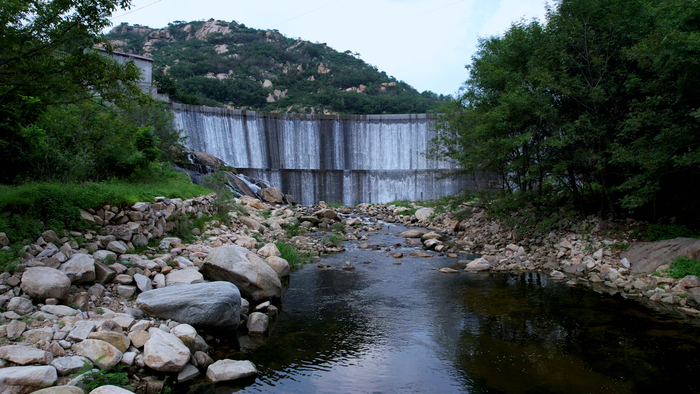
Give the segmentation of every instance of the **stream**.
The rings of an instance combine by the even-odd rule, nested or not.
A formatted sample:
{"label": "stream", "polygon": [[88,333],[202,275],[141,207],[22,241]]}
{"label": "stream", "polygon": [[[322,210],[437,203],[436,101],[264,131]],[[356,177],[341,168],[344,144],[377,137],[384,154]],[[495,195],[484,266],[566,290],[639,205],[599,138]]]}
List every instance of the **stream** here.
{"label": "stream", "polygon": [[[406,228],[391,225],[365,242],[346,241],[346,252],[321,258],[330,268],[319,268],[313,263],[293,272],[268,338],[255,340],[246,336],[219,339],[219,343],[212,343],[214,360],[225,358],[252,360],[260,372],[256,379],[214,386],[201,379],[185,387],[177,385],[174,391],[185,393],[333,393],[585,393],[698,392],[700,385],[693,368],[700,363],[700,327],[668,312],[657,312],[636,301],[571,286],[538,273],[507,274],[466,273],[456,259],[446,257],[394,259],[386,249],[407,254],[420,248],[406,245],[396,234]],[[363,242],[384,246],[379,250],[357,248]],[[442,266],[461,270],[456,275],[437,272]],[[348,260],[356,268],[350,271],[339,268]]]}

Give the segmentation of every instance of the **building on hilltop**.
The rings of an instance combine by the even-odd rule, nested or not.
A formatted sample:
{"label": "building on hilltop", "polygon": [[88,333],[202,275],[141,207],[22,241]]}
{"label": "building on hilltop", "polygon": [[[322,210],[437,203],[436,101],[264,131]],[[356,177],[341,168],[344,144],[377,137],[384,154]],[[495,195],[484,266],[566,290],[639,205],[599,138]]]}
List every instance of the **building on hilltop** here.
{"label": "building on hilltop", "polygon": [[102,48],[98,48],[101,52],[122,64],[131,61],[141,70],[141,79],[138,84],[144,92],[156,98],[157,90],[153,84],[152,73],[154,60],[150,58],[143,56],[121,52],[116,51],[112,51],[111,54]]}

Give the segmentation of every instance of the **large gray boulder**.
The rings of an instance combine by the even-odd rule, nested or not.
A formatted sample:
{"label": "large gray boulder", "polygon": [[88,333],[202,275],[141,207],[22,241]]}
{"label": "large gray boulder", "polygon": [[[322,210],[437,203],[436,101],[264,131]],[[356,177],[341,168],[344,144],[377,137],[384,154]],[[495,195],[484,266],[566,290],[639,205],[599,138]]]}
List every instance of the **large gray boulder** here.
{"label": "large gray boulder", "polygon": [[223,359],[211,364],[207,369],[206,377],[211,381],[215,383],[225,381],[236,380],[257,374],[257,370],[252,362],[247,360],[241,361],[227,359]]}
{"label": "large gray boulder", "polygon": [[47,298],[55,298],[61,300],[65,300],[68,298],[71,284],[70,278],[64,273],[58,269],[47,267],[32,267],[26,269],[23,274],[20,287],[24,293],[35,299],[43,301]]}
{"label": "large gray boulder", "polygon": [[75,354],[90,359],[99,369],[107,369],[112,367],[119,363],[121,360],[123,353],[112,345],[104,341],[95,339],[87,339],[83,341],[72,345],[72,349]]}
{"label": "large gray boulder", "polygon": [[53,357],[51,353],[30,346],[18,345],[10,345],[6,346],[0,347],[0,358],[20,365],[35,364],[48,364],[53,361]]}
{"label": "large gray boulder", "polygon": [[60,266],[60,270],[66,274],[73,284],[80,284],[94,281],[96,277],[95,270],[95,260],[91,255],[83,254],[75,254],[72,258]]}
{"label": "large gray boulder", "polygon": [[26,394],[31,393],[39,389],[51,386],[56,382],[58,378],[56,370],[53,366],[22,366],[16,367],[0,368],[0,386],[2,394]]}
{"label": "large gray boulder", "polygon": [[254,301],[258,301],[273,297],[281,297],[281,283],[277,274],[262,258],[246,249],[236,245],[226,245],[214,249],[208,256],[201,269],[202,273],[213,280],[227,281],[236,285],[242,293]]}
{"label": "large gray boulder", "polygon": [[662,265],[670,263],[674,259],[681,256],[686,256],[692,259],[700,259],[700,239],[686,238],[677,238],[673,239],[656,242],[638,242],[634,243],[624,252],[620,254],[620,258],[625,258],[632,264],[630,269],[632,273],[652,273]]}
{"label": "large gray boulder", "polygon": [[240,322],[241,298],[238,288],[230,282],[214,282],[175,286],[156,289],[140,294],[137,299],[137,306],[149,315],[163,319],[170,319],[196,327],[218,329],[236,329]]}

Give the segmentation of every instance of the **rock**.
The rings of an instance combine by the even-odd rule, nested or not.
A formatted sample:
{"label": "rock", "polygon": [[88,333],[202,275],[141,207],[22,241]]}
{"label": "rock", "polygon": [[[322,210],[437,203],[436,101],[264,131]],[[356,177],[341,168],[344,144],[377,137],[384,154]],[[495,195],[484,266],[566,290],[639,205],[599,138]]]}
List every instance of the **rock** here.
{"label": "rock", "polygon": [[91,333],[88,337],[90,339],[95,339],[103,341],[108,343],[117,348],[122,353],[126,352],[131,344],[130,339],[125,335],[120,333],[108,331],[100,331]]}
{"label": "rock", "polygon": [[267,298],[281,296],[281,283],[276,272],[259,257],[246,249],[235,245],[225,245],[214,249],[207,257],[201,269],[204,274],[214,280],[227,281],[236,285],[242,293],[256,302]]}
{"label": "rock", "polygon": [[123,285],[128,285],[132,283],[133,281],[133,277],[127,274],[119,274],[114,278],[114,282]]}
{"label": "rock", "polygon": [[71,386],[57,386],[49,387],[36,391],[35,391],[30,394],[84,394],[84,391],[80,388],[75,386]]}
{"label": "rock", "polygon": [[265,257],[276,256],[280,258],[281,254],[275,243],[268,243],[258,250],[258,255]]}
{"label": "rock", "polygon": [[0,358],[20,365],[35,364],[49,364],[53,359],[52,354],[43,350],[29,346],[21,345],[12,345],[8,346],[4,346],[0,347]]}
{"label": "rock", "polygon": [[14,297],[6,304],[6,309],[14,312],[20,315],[25,315],[33,311],[33,305],[31,300],[21,297]]}
{"label": "rock", "polygon": [[440,234],[433,231],[426,233],[421,236],[421,240],[424,242],[428,240],[439,240],[444,237]]}
{"label": "rock", "polygon": [[153,290],[140,294],[137,299],[137,306],[149,315],[163,319],[170,319],[197,327],[217,329],[236,329],[240,322],[241,297],[238,288],[229,282],[213,282],[206,283],[169,287]]}
{"label": "rock", "polygon": [[67,338],[73,341],[78,342],[82,341],[88,338],[90,334],[95,328],[95,322],[87,320],[82,321],[78,321],[68,335]]}
{"label": "rock", "polygon": [[150,334],[146,331],[135,331],[137,332],[133,332],[129,333],[128,337],[130,338],[132,344],[135,348],[139,348],[143,347],[146,342],[150,339]]}
{"label": "rock", "polygon": [[420,251],[415,251],[410,253],[409,252],[409,257],[414,257],[429,258],[434,257],[434,255],[426,252]]}
{"label": "rock", "polygon": [[93,253],[93,255],[92,255],[96,262],[108,264],[113,263],[117,261],[117,256],[114,252],[106,250],[98,250]]}
{"label": "rock", "polygon": [[200,272],[195,269],[186,269],[184,270],[174,270],[166,275],[166,286],[180,285],[187,284],[200,283],[204,282],[203,276]]}
{"label": "rock", "polygon": [[209,365],[213,364],[213,360],[206,352],[202,351],[196,351],[194,354],[195,361],[196,361],[198,366],[203,369],[207,369]]}
{"label": "rock", "polygon": [[627,258],[623,258],[620,260],[620,264],[624,267],[629,269],[632,266]]}
{"label": "rock", "polygon": [[246,324],[249,332],[249,335],[254,336],[264,336],[268,328],[269,322],[269,318],[266,314],[259,312],[252,312],[249,317]]}
{"label": "rock", "polygon": [[118,386],[108,385],[104,385],[106,386],[101,386],[93,390],[89,393],[87,394],[134,394],[133,392],[119,387]]}
{"label": "rock", "polygon": [[180,324],[172,329],[170,332],[183,342],[184,345],[188,347],[191,352],[194,347],[197,335],[197,332],[195,328],[188,324]]}
{"label": "rock", "polygon": [[134,276],[134,280],[135,280],[138,288],[141,292],[145,292],[151,290],[152,290],[152,283],[150,279],[142,274],[136,273]]}
{"label": "rock", "polygon": [[[124,313],[106,313],[102,316],[105,320],[102,324],[102,330],[106,329],[110,331],[114,331],[121,332],[121,329],[128,329],[134,321],[134,317],[132,315]],[[108,329],[107,326],[110,322],[114,325],[115,322],[118,330]]]}
{"label": "rock", "polygon": [[416,229],[411,229],[397,234],[398,237],[407,238],[421,238],[425,233],[424,231]]}
{"label": "rock", "polygon": [[7,325],[6,332],[6,337],[10,340],[15,340],[19,338],[26,329],[26,323],[22,321],[18,320],[13,320]]}
{"label": "rock", "polygon": [[566,275],[562,272],[555,270],[553,270],[550,274],[550,278],[556,280],[561,280],[566,279]]}
{"label": "rock", "polygon": [[0,387],[2,394],[27,394],[40,389],[51,386],[57,381],[58,377],[55,368],[51,366],[23,366],[17,367],[0,368]]}
{"label": "rock", "polygon": [[95,262],[93,257],[86,254],[79,253],[74,255],[71,259],[61,265],[60,270],[70,278],[72,284],[78,284],[90,282],[96,279],[95,266]]}
{"label": "rock", "polygon": [[25,331],[22,335],[22,342],[33,344],[41,344],[44,346],[52,341],[54,333],[52,327],[43,327],[45,328],[34,329]]}
{"label": "rock", "polygon": [[435,249],[437,245],[442,245],[442,242],[437,239],[428,239],[423,242],[423,243],[426,249]]}
{"label": "rock", "polygon": [[85,357],[77,356],[72,356],[68,357],[63,357],[55,358],[50,364],[55,367],[59,375],[63,376],[72,374],[80,371],[85,368],[85,363],[89,363],[91,361]]}
{"label": "rock", "polygon": [[700,259],[700,239],[684,238],[677,238],[673,239],[656,242],[635,242],[626,250],[620,254],[620,258],[625,258],[629,260],[631,267],[630,269],[632,273],[652,273],[661,266],[669,263],[678,256],[687,256],[692,259]]}
{"label": "rock", "polygon": [[41,307],[41,311],[44,312],[61,317],[66,316],[76,316],[79,312],[74,309],[64,305],[45,305]]}
{"label": "rock", "polygon": [[42,233],[42,238],[48,243],[53,243],[59,240],[59,238],[56,233],[52,230],[47,230]]}
{"label": "rock", "polygon": [[10,241],[5,232],[0,232],[0,247],[4,247],[9,245],[10,243]]}
{"label": "rock", "polygon": [[472,261],[467,264],[464,271],[472,272],[487,271],[491,269],[490,263],[485,258],[481,257],[476,259]]}
{"label": "rock", "polygon": [[255,375],[257,371],[254,364],[249,361],[240,361],[225,359],[216,362],[208,367],[206,375],[207,379],[215,383],[225,381],[235,380]]}
{"label": "rock", "polygon": [[563,267],[563,272],[567,274],[575,275],[580,276],[584,274],[586,270],[586,265],[584,264],[573,264],[575,265],[567,266]]}
{"label": "rock", "polygon": [[103,341],[95,339],[87,339],[79,343],[73,344],[72,349],[75,354],[88,358],[100,369],[108,369],[118,364],[122,357],[122,352],[112,345]]}
{"label": "rock", "polygon": [[115,240],[108,243],[107,247],[107,250],[115,252],[117,254],[125,254],[128,250],[128,248],[124,242]]}
{"label": "rock", "polygon": [[262,224],[261,224],[257,221],[256,220],[246,216],[240,218],[241,223],[247,227],[255,231],[260,231],[262,228]]}
{"label": "rock", "polygon": [[121,363],[126,365],[131,366],[134,364],[135,358],[139,355],[135,352],[125,352],[122,357]]}
{"label": "rock", "polygon": [[95,262],[95,271],[96,279],[99,283],[104,284],[110,283],[116,276],[118,274],[110,267],[101,263]]}
{"label": "rock", "polygon": [[23,274],[20,287],[24,293],[37,300],[44,300],[48,298],[55,298],[61,300],[67,300],[71,284],[70,278],[63,272],[57,269],[48,267],[32,267],[26,269]]}
{"label": "rock", "polygon": [[131,239],[132,244],[137,248],[145,246],[148,244],[148,240],[146,236],[142,234],[134,234]]}
{"label": "rock", "polygon": [[195,378],[200,374],[199,370],[194,366],[192,364],[188,364],[182,371],[180,371],[177,377],[177,381],[179,382],[183,382],[194,379]]}
{"label": "rock", "polygon": [[681,279],[679,283],[682,286],[686,288],[691,288],[700,287],[700,280],[697,276],[689,275]]}
{"label": "rock", "polygon": [[347,261],[343,263],[341,268],[344,270],[353,270],[356,268],[348,261]]}
{"label": "rock", "polygon": [[280,189],[275,187],[269,187],[261,190],[260,192],[263,199],[268,202],[273,203],[283,203],[283,195]]}
{"label": "rock", "polygon": [[432,208],[421,208],[417,210],[416,209],[415,216],[419,221],[427,221],[433,214],[434,216],[434,209]]}
{"label": "rock", "polygon": [[289,276],[290,272],[290,267],[288,261],[280,257],[276,256],[270,256],[265,259],[265,262],[276,272],[279,277]]}
{"label": "rock", "polygon": [[156,328],[149,329],[150,339],[145,343],[143,353],[143,360],[147,366],[157,371],[166,372],[178,372],[182,370],[189,361],[191,352],[175,335],[167,333]]}
{"label": "rock", "polygon": [[458,270],[447,267],[444,267],[439,269],[439,272],[444,273],[459,273],[459,271]]}
{"label": "rock", "polygon": [[118,285],[116,288],[116,293],[122,297],[127,299],[132,297],[136,292],[137,288],[135,286],[123,285]]}

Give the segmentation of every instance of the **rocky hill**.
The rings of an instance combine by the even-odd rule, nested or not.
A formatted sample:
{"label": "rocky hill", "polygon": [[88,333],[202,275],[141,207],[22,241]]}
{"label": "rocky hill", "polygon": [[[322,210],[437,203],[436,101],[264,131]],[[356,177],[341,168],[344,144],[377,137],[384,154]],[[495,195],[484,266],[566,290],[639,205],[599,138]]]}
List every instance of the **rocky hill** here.
{"label": "rocky hill", "polygon": [[162,29],[157,29],[124,23],[112,29],[107,38],[120,50],[151,57],[155,60],[154,78],[161,91],[169,94],[176,101],[188,104],[201,104],[277,112],[370,114],[375,113],[423,113],[436,111],[441,102],[449,97],[427,91],[420,93],[409,85],[392,77],[361,60],[358,54],[347,51],[341,53],[322,43],[313,43],[299,39],[287,38],[276,30],[256,30],[235,22],[225,22],[212,19],[208,21],[185,22],[177,21]]}

